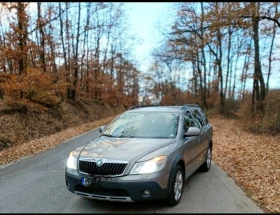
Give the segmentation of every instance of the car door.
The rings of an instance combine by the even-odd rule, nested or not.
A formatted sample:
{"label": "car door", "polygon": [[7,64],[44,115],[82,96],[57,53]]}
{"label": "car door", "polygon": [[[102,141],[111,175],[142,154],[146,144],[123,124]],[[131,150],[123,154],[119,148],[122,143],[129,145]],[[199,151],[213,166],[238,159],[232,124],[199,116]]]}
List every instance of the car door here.
{"label": "car door", "polygon": [[[196,161],[197,157],[196,156],[198,153],[198,148],[197,150],[198,145],[197,143],[199,137],[195,136],[191,137],[186,137],[184,138],[183,147],[183,154],[184,160],[186,167],[185,177],[187,178],[188,177],[196,170],[197,166]],[[183,120],[184,120],[183,124],[183,128],[184,132],[182,133],[187,133],[189,127],[195,127],[194,121],[190,111],[187,110],[183,115]]]}
{"label": "car door", "polygon": [[208,146],[208,133],[207,135],[208,128],[206,123],[203,119],[201,115],[199,110],[193,108],[192,113],[196,127],[200,128],[201,133],[200,134],[198,139],[197,140],[197,157],[198,155],[197,164],[199,165],[204,162]]}

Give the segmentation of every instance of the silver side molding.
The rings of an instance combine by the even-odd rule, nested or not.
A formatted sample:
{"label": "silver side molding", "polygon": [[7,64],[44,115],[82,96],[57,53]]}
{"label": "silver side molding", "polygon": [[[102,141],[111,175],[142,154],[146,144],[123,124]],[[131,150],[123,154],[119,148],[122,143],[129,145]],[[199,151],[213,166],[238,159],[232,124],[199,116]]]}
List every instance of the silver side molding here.
{"label": "silver side molding", "polygon": [[76,195],[91,199],[103,200],[107,201],[111,201],[126,202],[133,202],[131,198],[130,197],[120,196],[108,196],[92,194],[82,192],[78,191],[74,191],[74,192]]}

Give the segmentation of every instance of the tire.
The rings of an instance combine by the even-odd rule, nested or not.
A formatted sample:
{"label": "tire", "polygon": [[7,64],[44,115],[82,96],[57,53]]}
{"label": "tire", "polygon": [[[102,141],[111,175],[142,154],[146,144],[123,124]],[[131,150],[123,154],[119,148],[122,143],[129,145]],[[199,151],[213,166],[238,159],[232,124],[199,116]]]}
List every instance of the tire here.
{"label": "tire", "polygon": [[205,162],[201,165],[200,170],[203,172],[207,172],[209,171],[211,167],[212,153],[212,149],[210,146],[207,151],[206,156]]}
{"label": "tire", "polygon": [[184,172],[181,166],[179,165],[177,165],[172,175],[171,187],[169,195],[165,200],[165,203],[170,206],[174,206],[178,204],[180,201],[182,196],[184,183]]}

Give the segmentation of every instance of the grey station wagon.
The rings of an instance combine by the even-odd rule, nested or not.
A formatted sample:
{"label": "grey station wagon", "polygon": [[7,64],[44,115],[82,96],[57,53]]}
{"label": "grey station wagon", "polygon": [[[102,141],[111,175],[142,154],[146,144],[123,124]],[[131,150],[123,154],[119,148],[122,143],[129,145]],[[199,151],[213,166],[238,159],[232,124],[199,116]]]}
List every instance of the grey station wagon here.
{"label": "grey station wagon", "polygon": [[70,153],[67,163],[65,174],[66,186],[69,191],[79,196],[92,199],[129,202],[149,200],[162,199],[169,205],[173,206],[179,203],[182,195],[184,182],[189,176],[199,169],[205,172],[209,171],[211,164],[213,130],[202,110],[196,105],[189,104],[181,106],[134,106],[129,110],[121,114],[107,126],[103,126],[99,128],[101,134],[84,146],[78,148]]}

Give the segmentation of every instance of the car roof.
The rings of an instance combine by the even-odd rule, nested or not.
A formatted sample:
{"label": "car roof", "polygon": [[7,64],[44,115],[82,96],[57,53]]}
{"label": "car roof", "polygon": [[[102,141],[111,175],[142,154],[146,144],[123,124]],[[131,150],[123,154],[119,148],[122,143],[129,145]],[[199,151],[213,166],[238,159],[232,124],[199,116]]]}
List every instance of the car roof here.
{"label": "car roof", "polygon": [[187,104],[189,105],[177,106],[148,106],[150,105],[144,106],[136,106],[132,107],[127,111],[132,112],[172,112],[179,113],[185,110],[186,109],[199,109],[201,108],[197,105],[191,104]]}

